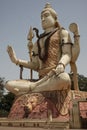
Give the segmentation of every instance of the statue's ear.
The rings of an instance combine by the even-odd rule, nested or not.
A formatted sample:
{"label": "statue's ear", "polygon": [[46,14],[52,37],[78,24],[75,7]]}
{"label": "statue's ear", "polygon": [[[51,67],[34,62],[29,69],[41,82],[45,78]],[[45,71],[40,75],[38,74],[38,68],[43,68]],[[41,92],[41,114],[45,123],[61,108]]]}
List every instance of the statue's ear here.
{"label": "statue's ear", "polygon": [[56,27],[60,29],[61,27],[58,21],[56,19],[55,26]]}

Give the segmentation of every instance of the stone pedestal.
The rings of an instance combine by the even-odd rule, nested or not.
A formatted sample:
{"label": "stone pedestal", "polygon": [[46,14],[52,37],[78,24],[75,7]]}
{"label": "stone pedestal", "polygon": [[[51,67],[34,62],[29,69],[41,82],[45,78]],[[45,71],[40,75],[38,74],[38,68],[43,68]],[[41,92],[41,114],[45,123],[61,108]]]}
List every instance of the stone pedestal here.
{"label": "stone pedestal", "polygon": [[[79,99],[86,99],[87,97],[87,92],[75,91],[70,90],[67,94],[64,99],[62,98],[60,98],[62,93],[62,96],[66,94],[63,91],[59,92],[57,92],[58,96],[57,94],[57,100],[58,102],[58,99],[62,100],[64,100],[59,102],[59,104],[55,101],[55,97],[53,100],[51,100],[52,96],[51,94],[51,98],[48,98],[48,94],[47,97],[43,94],[39,93],[26,94],[21,96],[16,99],[15,100],[9,114],[8,118],[17,119],[29,118],[30,119],[46,119],[50,117],[50,118],[53,117],[51,118],[56,118],[61,121],[63,120],[68,121],[70,120],[70,111],[73,107],[73,101]],[[79,105],[80,109],[86,106]],[[60,104],[61,103],[61,106],[60,108]]]}

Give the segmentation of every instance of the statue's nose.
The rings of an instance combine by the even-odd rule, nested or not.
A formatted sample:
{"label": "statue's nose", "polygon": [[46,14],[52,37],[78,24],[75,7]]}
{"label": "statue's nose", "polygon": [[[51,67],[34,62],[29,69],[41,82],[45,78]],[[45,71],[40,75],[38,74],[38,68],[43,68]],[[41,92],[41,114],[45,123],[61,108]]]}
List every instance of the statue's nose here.
{"label": "statue's nose", "polygon": [[44,17],[41,18],[42,22],[46,19]]}

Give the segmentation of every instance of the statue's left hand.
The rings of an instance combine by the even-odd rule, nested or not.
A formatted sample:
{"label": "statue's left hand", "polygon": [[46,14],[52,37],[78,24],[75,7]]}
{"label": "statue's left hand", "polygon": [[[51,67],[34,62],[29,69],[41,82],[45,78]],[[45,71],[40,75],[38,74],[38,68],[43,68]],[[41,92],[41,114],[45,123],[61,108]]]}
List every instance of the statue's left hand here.
{"label": "statue's left hand", "polygon": [[18,61],[16,57],[16,55],[12,47],[8,45],[7,50],[8,53],[10,58],[13,63],[17,64],[17,60]]}
{"label": "statue's left hand", "polygon": [[64,72],[65,67],[64,66],[64,65],[60,63],[57,67],[56,69],[52,69],[48,74],[49,78],[50,77],[56,74],[60,74],[60,73]]}

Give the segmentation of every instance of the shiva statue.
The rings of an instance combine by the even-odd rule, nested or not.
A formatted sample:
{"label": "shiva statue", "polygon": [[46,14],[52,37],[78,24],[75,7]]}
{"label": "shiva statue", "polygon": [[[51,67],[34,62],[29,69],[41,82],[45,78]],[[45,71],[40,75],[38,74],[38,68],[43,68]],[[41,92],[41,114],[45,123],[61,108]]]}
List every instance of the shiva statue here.
{"label": "shiva statue", "polygon": [[38,29],[34,28],[33,30],[36,32],[37,40],[35,43],[31,42],[30,37],[28,38],[29,42],[30,45],[31,43],[31,59],[30,61],[22,60],[17,58],[14,49],[10,46],[8,44],[7,51],[12,62],[19,66],[23,66],[24,67],[38,72],[39,78],[39,80],[35,82],[28,80],[23,79],[11,81],[7,81],[5,86],[7,90],[13,93],[17,96],[24,94],[31,93],[54,92],[52,91],[62,91],[60,90],[69,91],[71,88],[71,80],[69,74],[65,72],[65,69],[68,64],[70,64],[72,73],[73,73],[74,88],[75,90],[79,90],[78,86],[77,73],[76,61],[78,57],[80,51],[79,42],[79,36],[80,38],[78,26],[76,23],[71,23],[69,27],[70,31],[74,34],[74,43],[72,42],[69,31],[62,27],[58,21],[57,13],[56,12],[51,6],[49,3],[47,3],[41,13],[41,21],[43,32],[43,33],[39,35],[38,33]]}

